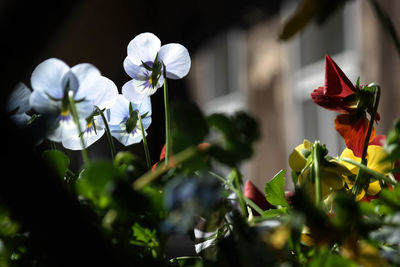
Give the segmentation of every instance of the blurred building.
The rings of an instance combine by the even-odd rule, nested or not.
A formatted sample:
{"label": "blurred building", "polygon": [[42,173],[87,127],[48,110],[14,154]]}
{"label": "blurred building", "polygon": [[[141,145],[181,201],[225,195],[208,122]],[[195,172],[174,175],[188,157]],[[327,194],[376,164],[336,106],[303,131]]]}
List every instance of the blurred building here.
{"label": "blurred building", "polygon": [[[246,178],[252,180],[260,189],[281,169],[287,169],[287,189],[293,188],[287,159],[292,150],[306,138],[311,141],[318,140],[327,145],[330,155],[340,155],[345,143],[334,128],[333,119],[337,115],[314,104],[309,96],[313,90],[324,84],[324,73],[325,53],[330,55],[354,84],[359,75],[361,83],[375,82],[381,85],[382,90],[380,106],[381,121],[376,127],[377,134],[385,134],[390,128],[394,119],[400,116],[400,108],[396,100],[400,99],[400,91],[397,87],[400,81],[400,59],[391,40],[382,28],[368,1],[349,1],[322,25],[310,24],[302,32],[286,42],[278,41],[278,33],[286,18],[294,12],[299,1],[286,1],[277,13],[247,28],[239,27],[229,28],[204,44],[193,55],[192,69],[189,77],[190,81],[191,95],[206,114],[217,112],[232,113],[239,110],[246,110],[259,121],[262,137],[256,145],[254,157],[242,166]],[[395,0],[378,1],[391,18],[395,26],[400,25],[400,2]]]}

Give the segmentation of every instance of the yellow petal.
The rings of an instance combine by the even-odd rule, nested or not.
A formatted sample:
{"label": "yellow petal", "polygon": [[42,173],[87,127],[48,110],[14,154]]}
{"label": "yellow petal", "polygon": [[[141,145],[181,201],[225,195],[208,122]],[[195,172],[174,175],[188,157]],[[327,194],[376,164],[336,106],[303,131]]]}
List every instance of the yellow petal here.
{"label": "yellow petal", "polygon": [[307,150],[311,151],[311,144],[309,141],[305,140],[304,140],[303,144],[298,145],[289,156],[289,165],[293,171],[298,172],[299,172],[305,167],[307,160],[302,153],[302,150]]}
{"label": "yellow petal", "polygon": [[367,153],[368,151],[367,160],[367,167],[383,174],[387,174],[389,170],[393,169],[392,168],[392,165],[390,161],[381,161],[388,155],[383,149],[381,146],[370,145],[368,148]]}
{"label": "yellow petal", "polygon": [[374,195],[378,194],[381,190],[381,187],[379,181],[375,181],[370,183],[368,188],[367,191],[368,195]]}
{"label": "yellow petal", "polygon": [[[357,162],[361,162],[361,158],[355,157],[351,149],[345,148],[342,153],[340,157],[345,158],[347,158]],[[342,161],[340,163],[345,166],[346,166],[348,170],[352,172],[353,174],[357,174],[358,172],[358,167],[357,167],[354,165],[353,164]]]}
{"label": "yellow petal", "polygon": [[358,202],[359,201],[365,196],[365,191],[363,188],[360,193],[357,195],[355,200]]}

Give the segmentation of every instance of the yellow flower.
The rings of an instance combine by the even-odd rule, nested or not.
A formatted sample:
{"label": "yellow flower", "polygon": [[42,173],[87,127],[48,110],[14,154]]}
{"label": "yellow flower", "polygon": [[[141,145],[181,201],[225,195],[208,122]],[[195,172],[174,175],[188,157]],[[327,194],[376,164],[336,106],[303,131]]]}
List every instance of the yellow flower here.
{"label": "yellow flower", "polygon": [[[349,175],[351,174],[348,169],[339,162],[333,159],[323,162],[320,167],[320,173],[322,189],[322,197],[325,198],[333,191],[342,189],[344,187],[345,177],[342,175]],[[309,178],[311,169],[308,167],[304,169],[306,165],[308,155],[310,155],[312,147],[312,143],[305,139],[303,143],[296,147],[289,157],[289,164],[291,168],[296,174],[298,179],[297,182],[298,184],[306,187],[312,195],[315,193],[314,184],[310,183],[311,182]]]}
{"label": "yellow flower", "polygon": [[[392,168],[392,163],[388,161],[383,161],[384,158],[387,157],[387,153],[383,149],[381,146],[369,145],[367,151],[367,166],[368,168],[385,175],[387,175]],[[381,188],[379,181],[372,177],[370,177],[370,183],[367,190],[367,195],[375,195],[380,192]],[[347,158],[360,163],[361,162],[361,158],[354,156],[352,150],[345,148],[341,155],[341,158]],[[341,161],[341,162],[352,174],[357,175],[359,168],[353,164]],[[346,184],[347,184],[350,190],[353,186],[355,182],[347,177],[345,177]],[[357,201],[362,199],[366,193],[364,189],[357,195],[356,199]]]}
{"label": "yellow flower", "polygon": [[296,173],[301,171],[305,166],[307,161],[307,159],[305,155],[311,154],[312,144],[309,140],[305,140],[304,139],[303,144],[298,145],[294,150],[289,157],[289,164],[292,170],[296,172]]}

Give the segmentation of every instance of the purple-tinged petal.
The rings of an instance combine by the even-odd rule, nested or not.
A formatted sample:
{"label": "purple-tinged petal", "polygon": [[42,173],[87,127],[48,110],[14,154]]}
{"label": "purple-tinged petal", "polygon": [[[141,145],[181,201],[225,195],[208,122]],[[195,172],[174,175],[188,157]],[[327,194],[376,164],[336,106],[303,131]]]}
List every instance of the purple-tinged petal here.
{"label": "purple-tinged petal", "polygon": [[131,78],[136,79],[145,79],[144,73],[146,69],[144,68],[142,64],[138,65],[134,64],[129,57],[126,57],[123,63],[124,68],[126,72]]}
{"label": "purple-tinged petal", "polygon": [[30,105],[36,112],[41,113],[48,113],[58,111],[60,110],[60,103],[62,102],[57,102],[50,99],[48,97],[44,92],[40,91],[33,91],[29,99],[29,103]]}
{"label": "purple-tinged petal", "polygon": [[16,113],[19,114],[24,113],[30,110],[29,99],[31,94],[31,90],[23,83],[19,82],[10,95],[7,103],[7,107],[6,108],[7,112],[12,112],[16,110]]}
{"label": "purple-tinged petal", "polygon": [[54,58],[49,58],[51,59],[46,60],[38,65],[33,72],[31,76],[31,85],[33,90],[37,91],[46,92],[55,98],[62,98],[63,94],[63,89],[61,85],[61,81],[64,76],[70,69],[68,65],[62,61],[58,59]]}
{"label": "purple-tinged petal", "polygon": [[69,90],[70,90],[74,92],[74,95],[78,90],[79,86],[79,82],[77,77],[70,69],[63,77],[61,81],[61,86],[63,89],[64,90],[68,84]]}
{"label": "purple-tinged petal", "polygon": [[114,105],[110,108],[110,117],[108,123],[111,125],[116,125],[120,124],[123,120],[129,117],[129,102],[124,96],[119,94],[116,98]]}
{"label": "purple-tinged petal", "polygon": [[[82,128],[84,132],[82,135],[85,149],[97,141],[102,137],[105,132],[104,128],[103,128],[98,125],[94,126],[95,125],[87,125],[86,120],[81,120],[81,130]],[[62,140],[62,145],[66,148],[72,150],[81,150],[83,149],[80,138],[78,133],[77,131],[75,135],[68,138]],[[96,127],[96,131],[95,132],[94,127]]]}
{"label": "purple-tinged petal", "polygon": [[191,60],[189,54],[187,50],[183,45],[172,43],[162,46],[159,52],[159,57],[163,62],[166,67],[166,76],[171,79],[180,79],[187,75],[190,69],[191,65]]}
{"label": "purple-tinged petal", "polygon": [[139,104],[147,97],[155,93],[157,89],[154,88],[146,81],[135,80],[133,79],[124,84],[122,88],[122,93],[124,97],[128,100],[134,103]]}
{"label": "purple-tinged petal", "polygon": [[147,32],[138,35],[128,44],[127,51],[128,57],[134,65],[140,66],[142,62],[153,62],[161,46],[161,42],[159,38],[153,34]]}

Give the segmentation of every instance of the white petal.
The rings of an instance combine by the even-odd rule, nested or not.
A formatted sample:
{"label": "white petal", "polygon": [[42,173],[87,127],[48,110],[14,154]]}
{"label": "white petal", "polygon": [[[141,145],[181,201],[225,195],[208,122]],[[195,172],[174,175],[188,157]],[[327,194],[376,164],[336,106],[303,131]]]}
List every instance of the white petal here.
{"label": "white petal", "polygon": [[138,35],[128,44],[127,51],[128,56],[132,63],[139,66],[144,62],[153,62],[161,46],[161,42],[158,37],[151,33],[143,33]]}
{"label": "white petal", "polygon": [[64,139],[67,139],[75,136],[78,131],[76,125],[71,118],[70,120],[64,121],[60,121],[58,128],[57,128],[51,133],[47,136],[48,139],[55,142],[60,142]]}
{"label": "white petal", "polygon": [[38,65],[33,72],[31,76],[31,83],[32,89],[37,91],[46,92],[52,96],[56,98],[62,98],[63,94],[63,89],[61,85],[61,81],[64,76],[70,69],[68,65],[62,61],[55,58],[50,59],[46,60]]}
{"label": "white petal", "polygon": [[11,116],[10,117],[10,118],[16,125],[21,127],[26,126],[31,117],[25,113],[18,113]]}
{"label": "white petal", "polygon": [[98,88],[99,95],[98,93],[95,99],[93,99],[94,106],[95,105],[101,109],[108,108],[110,108],[115,102],[118,95],[118,91],[117,87],[114,83],[114,82],[107,78],[103,76],[102,76],[98,79],[96,87]]}
{"label": "white petal", "polygon": [[74,97],[75,100],[86,98],[84,99],[94,99],[99,94],[97,86],[98,84],[98,80],[102,77],[98,69],[92,65],[87,63],[82,63],[84,64],[79,64],[75,66],[71,69],[78,79],[79,81],[79,88]]}
{"label": "white petal", "polygon": [[109,124],[115,125],[119,125],[122,121],[128,117],[129,117],[129,102],[124,96],[119,94],[116,98],[116,100],[114,104],[110,109],[110,115]]}
{"label": "white petal", "polygon": [[111,135],[115,138],[122,144],[126,146],[132,145],[133,144],[138,143],[142,140],[142,136],[141,131],[136,128],[133,132],[134,133],[127,133],[123,124],[119,125],[110,125],[110,127]]}
{"label": "white petal", "polygon": [[10,95],[9,98],[6,108],[7,112],[11,112],[17,109],[17,113],[24,113],[30,110],[29,99],[31,94],[31,90],[23,83],[19,82]]}
{"label": "white petal", "polygon": [[143,73],[143,69],[146,69],[141,65],[137,65],[133,63],[129,57],[126,57],[123,63],[124,68],[127,74],[132,78],[139,79],[140,77]]}
{"label": "white petal", "polygon": [[[86,149],[88,147],[97,141],[102,137],[105,132],[106,131],[102,128],[96,127],[96,132],[93,131],[89,132],[85,132],[82,136],[84,141],[84,145]],[[62,145],[66,148],[72,150],[81,150],[83,149],[79,135],[75,135],[77,136],[66,139],[62,140]]]}
{"label": "white petal", "polygon": [[79,87],[79,82],[77,77],[70,69],[63,77],[61,83],[61,87],[62,87],[64,91],[67,85],[69,87],[68,90],[70,90],[76,93]]}
{"label": "white petal", "polygon": [[148,129],[152,121],[152,118],[151,117],[147,117],[143,119],[142,120],[143,128],[144,130]]}
{"label": "white petal", "polygon": [[152,113],[152,110],[151,101],[150,97],[145,97],[141,103],[137,105],[137,109],[139,110],[139,113],[143,115],[143,114],[147,113],[147,117],[150,117]]}
{"label": "white petal", "polygon": [[79,82],[81,83],[82,82],[86,79],[90,79],[94,77],[98,77],[102,75],[101,74],[99,70],[93,65],[88,63],[82,63],[72,67],[71,70],[76,76],[77,77]]}
{"label": "white petal", "polygon": [[145,98],[150,96],[154,94],[157,90],[156,86],[155,88],[147,86],[145,82],[138,80],[132,79],[123,85],[122,90],[122,94],[130,101],[134,103],[140,104]]}
{"label": "white petal", "polygon": [[171,79],[178,79],[182,78],[187,75],[190,69],[191,65],[191,60],[189,54],[187,50],[183,45],[173,43],[162,46],[159,52],[159,58],[163,61],[166,68],[166,76]]}
{"label": "white petal", "polygon": [[44,92],[40,91],[33,91],[29,99],[29,103],[32,108],[39,113],[46,113],[58,111],[60,110],[60,103],[62,102],[56,102],[48,98],[46,94]]}

